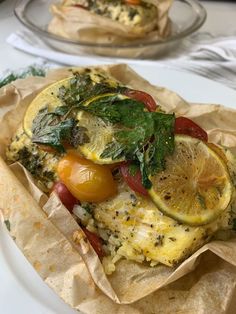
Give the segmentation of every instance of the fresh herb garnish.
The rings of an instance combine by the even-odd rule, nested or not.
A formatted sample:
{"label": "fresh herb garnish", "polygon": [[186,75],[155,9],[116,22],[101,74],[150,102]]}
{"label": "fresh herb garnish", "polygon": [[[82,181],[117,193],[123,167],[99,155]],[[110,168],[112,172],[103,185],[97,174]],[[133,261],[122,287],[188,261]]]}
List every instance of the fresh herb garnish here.
{"label": "fresh herb garnish", "polygon": [[47,145],[62,153],[65,151],[64,142],[76,148],[78,146],[89,142],[89,139],[86,133],[86,128],[78,126],[78,123],[74,117],[76,112],[78,111],[82,103],[91,98],[101,94],[119,92],[117,91],[126,90],[126,88],[118,86],[116,87],[112,87],[106,83],[95,83],[88,74],[84,74],[74,73],[74,77],[70,81],[69,87],[67,88],[63,86],[59,89],[58,96],[63,105],[56,108],[53,112],[49,112],[47,107],[40,110],[34,120],[32,126],[32,131],[33,135],[32,140],[33,143]]}
{"label": "fresh herb garnish", "polygon": [[108,144],[100,157],[116,159],[123,158],[130,160],[139,161],[141,170],[143,183],[146,188],[150,188],[151,184],[147,177],[165,168],[165,158],[174,152],[174,136],[173,132],[175,119],[174,115],[157,112],[149,112],[145,110],[144,104],[132,99],[124,99],[118,94],[103,97],[93,101],[87,106],[80,105],[78,108],[98,117],[105,121],[103,122],[115,124],[114,140]]}
{"label": "fresh herb garnish", "polygon": [[203,209],[207,209],[206,204],[205,198],[199,193],[197,195],[198,202],[199,200],[200,205]]}
{"label": "fresh herb garnish", "polygon": [[236,230],[236,219],[235,217],[232,221],[232,228],[235,232]]}
{"label": "fresh herb garnish", "polygon": [[76,147],[89,141],[86,132],[86,128],[81,128],[77,125],[77,121],[73,118],[64,119],[65,114],[67,114],[68,110],[65,106],[55,108],[57,109],[53,112],[49,112],[47,107],[45,107],[39,111],[37,115],[33,121],[32,128],[32,134],[33,132],[32,141],[33,143],[47,145],[53,148],[61,153],[65,152],[64,144],[66,143]]}
{"label": "fresh herb garnish", "polygon": [[130,163],[128,167],[129,173],[131,176],[135,176],[137,173],[139,169],[139,165],[136,163]]}
{"label": "fresh herb garnish", "polygon": [[[61,87],[58,96],[63,105],[56,108],[54,112],[49,112],[47,107],[41,109],[33,122],[32,132],[33,134],[32,141],[35,143],[49,145],[61,153],[65,151],[64,144],[65,142],[70,144],[74,147],[90,142],[85,128],[79,126],[78,122],[75,118],[77,112],[81,110],[98,117],[102,119],[105,123],[114,125],[114,140],[106,146],[100,157],[106,158],[131,160],[139,164],[140,169],[142,176],[142,182],[145,188],[151,188],[151,183],[148,177],[164,169],[165,169],[165,158],[174,152],[174,126],[175,116],[171,114],[166,114],[159,112],[148,112],[142,102],[121,96],[127,88],[114,84],[115,88],[111,86],[104,80],[99,83],[95,83],[88,74],[82,74],[75,73],[68,88]],[[97,95],[103,95],[105,96],[96,98]],[[90,102],[86,102],[89,98]]]}
{"label": "fresh herb garnish", "polygon": [[38,155],[34,153],[32,155],[32,152],[28,150],[28,148],[24,146],[18,152],[18,158],[23,166],[27,168],[28,171],[34,175],[38,175],[37,174],[42,172],[42,164],[40,160]]}
{"label": "fresh herb garnish", "polygon": [[70,107],[75,106],[95,96],[104,94],[109,93],[116,93],[127,89],[120,86],[112,87],[104,82],[97,83],[92,80],[89,74],[74,73],[74,77],[70,81],[70,86],[66,89],[63,85],[59,90],[58,97],[62,102],[65,105]]}
{"label": "fresh herb garnish", "polygon": [[9,232],[10,232],[11,228],[10,225],[10,221],[8,220],[4,220],[4,222]]}
{"label": "fresh herb garnish", "polygon": [[45,69],[37,66],[29,66],[27,69],[22,72],[23,71],[19,72],[21,73],[11,72],[4,77],[0,79],[0,88],[18,79],[22,79],[27,77],[30,76],[45,76],[46,72]]}
{"label": "fresh herb garnish", "polygon": [[165,157],[172,154],[174,151],[174,135],[173,133],[175,117],[171,114],[157,113],[152,113],[152,118],[153,116],[155,126],[154,127],[155,130],[153,136],[153,140],[149,144],[145,154],[145,158],[146,162],[149,166],[149,174],[153,174],[164,169],[165,169]]}

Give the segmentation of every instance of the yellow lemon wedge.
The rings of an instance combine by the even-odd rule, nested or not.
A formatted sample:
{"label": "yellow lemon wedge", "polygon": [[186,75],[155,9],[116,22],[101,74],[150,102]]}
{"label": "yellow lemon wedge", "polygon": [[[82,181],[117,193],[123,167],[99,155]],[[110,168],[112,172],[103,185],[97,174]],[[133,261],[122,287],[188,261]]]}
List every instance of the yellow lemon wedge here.
{"label": "yellow lemon wedge", "polygon": [[[125,159],[113,159],[109,157],[107,158],[102,158],[101,156],[107,145],[115,140],[114,138],[115,128],[113,124],[108,122],[104,122],[104,120],[87,112],[83,111],[79,111],[77,117],[78,122],[80,126],[87,129],[86,133],[89,139],[89,143],[80,146],[79,149],[80,153],[87,159],[91,160],[96,163],[101,164],[112,164],[123,161]],[[109,93],[110,94],[105,94],[94,97],[88,100],[84,105],[87,106],[93,102],[107,96],[116,96],[122,99],[128,98],[127,96],[119,94],[115,94]]]}
{"label": "yellow lemon wedge", "polygon": [[53,111],[58,106],[62,105],[61,100],[57,97],[59,90],[62,86],[67,87],[69,86],[72,77],[68,77],[68,78],[58,81],[57,82],[50,85],[38,94],[31,103],[28,108],[25,114],[23,121],[23,128],[26,134],[30,137],[32,137],[32,124],[34,119],[37,115],[40,110],[46,107],[47,107],[49,111]]}
{"label": "yellow lemon wedge", "polygon": [[206,224],[218,218],[223,213],[230,203],[233,191],[231,179],[224,159],[206,143],[198,139],[189,136],[179,135],[175,135],[175,149],[174,154],[166,159],[166,169],[148,178],[152,181],[152,186],[149,192],[150,196],[160,211],[180,222],[187,224],[196,226]]}

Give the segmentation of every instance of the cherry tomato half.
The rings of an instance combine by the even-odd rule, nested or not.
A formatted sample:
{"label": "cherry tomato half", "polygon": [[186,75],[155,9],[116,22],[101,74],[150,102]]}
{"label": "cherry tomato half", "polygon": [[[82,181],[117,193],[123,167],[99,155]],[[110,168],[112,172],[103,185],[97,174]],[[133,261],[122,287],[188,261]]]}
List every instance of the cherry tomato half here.
{"label": "cherry tomato half", "polygon": [[64,183],[73,196],[81,201],[96,202],[101,202],[112,196],[116,194],[117,190],[116,182],[114,180],[112,176],[111,170],[107,167],[103,165],[99,165],[92,162],[81,157],[74,152],[70,152],[62,158],[58,163],[57,172],[61,181]]}
{"label": "cherry tomato half", "polygon": [[185,117],[177,117],[175,121],[175,134],[185,134],[195,138],[197,138],[203,141],[207,142],[208,140],[208,136],[207,134],[201,127],[191,120]]}
{"label": "cherry tomato half", "polygon": [[70,212],[72,212],[74,205],[79,204],[79,202],[70,192],[67,188],[62,182],[59,181],[55,183],[52,188],[52,191],[55,191],[63,204]]}
{"label": "cherry tomato half", "polygon": [[145,107],[151,112],[155,112],[157,108],[157,105],[155,101],[152,96],[146,93],[146,92],[135,90],[128,89],[123,93],[127,96],[131,98],[141,102],[144,103]]}
{"label": "cherry tomato half", "polygon": [[129,165],[130,167],[130,162],[125,162],[127,163],[122,163],[120,167],[120,171],[125,181],[133,191],[137,192],[145,196],[148,196],[148,194],[147,190],[143,187],[142,182],[142,178],[140,170],[138,169],[134,175],[130,174],[130,170]]}
{"label": "cherry tomato half", "polygon": [[72,6],[76,7],[87,10],[88,9],[84,6],[79,4],[76,4]]}
{"label": "cherry tomato half", "polygon": [[99,257],[103,257],[105,255],[102,247],[102,243],[100,238],[95,234],[86,229],[87,228],[82,227],[82,229],[91,245],[92,246]]}
{"label": "cherry tomato half", "polygon": [[138,0],[125,0],[126,3],[132,5],[140,5],[140,2],[142,1]]}

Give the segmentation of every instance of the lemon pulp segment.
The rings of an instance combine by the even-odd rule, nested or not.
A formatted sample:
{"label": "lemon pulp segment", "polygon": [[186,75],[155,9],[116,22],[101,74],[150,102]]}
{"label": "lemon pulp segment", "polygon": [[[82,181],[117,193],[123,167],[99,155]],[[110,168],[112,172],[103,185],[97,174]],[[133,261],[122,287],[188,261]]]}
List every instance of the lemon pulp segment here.
{"label": "lemon pulp segment", "polygon": [[71,79],[73,77],[69,77],[67,78],[59,81],[50,85],[36,96],[29,106],[25,114],[23,122],[23,128],[26,134],[30,137],[32,137],[32,129],[31,131],[33,121],[34,119],[37,115],[40,110],[46,107],[48,107],[48,111],[52,111],[58,106],[62,105],[61,100],[57,97],[58,93],[60,87],[65,86],[63,87],[68,87]]}
{"label": "lemon pulp segment", "polygon": [[[96,163],[101,164],[111,164],[125,160],[122,158],[118,159],[106,158],[102,158],[101,155],[105,149],[108,143],[110,143],[114,141],[115,126],[111,123],[105,122],[100,118],[84,111],[79,111],[77,117],[78,122],[81,127],[85,127],[87,130],[86,132],[89,138],[89,143],[84,143],[86,144],[80,146],[79,149],[82,155],[86,158]],[[85,102],[84,105],[87,106],[93,102],[104,97],[111,96],[116,96],[122,99],[128,98],[127,96],[119,94],[115,94],[109,93],[110,94],[105,94],[94,97]]]}
{"label": "lemon pulp segment", "polygon": [[154,202],[162,212],[179,221],[191,225],[201,225],[206,224],[216,219],[229,205],[232,195],[232,185],[230,176],[226,165],[223,159],[205,143],[195,138],[188,136],[176,136],[175,137],[175,149],[174,154],[166,159],[166,169],[148,178],[152,181],[152,186],[149,193]]}

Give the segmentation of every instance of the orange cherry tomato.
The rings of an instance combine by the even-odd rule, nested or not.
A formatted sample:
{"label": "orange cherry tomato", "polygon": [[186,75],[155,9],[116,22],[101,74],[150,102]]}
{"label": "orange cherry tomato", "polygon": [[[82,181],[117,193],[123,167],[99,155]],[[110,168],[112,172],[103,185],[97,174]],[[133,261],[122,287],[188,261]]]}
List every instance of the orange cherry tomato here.
{"label": "orange cherry tomato", "polygon": [[111,170],[107,167],[103,165],[99,165],[92,162],[81,157],[75,153],[70,152],[62,158],[58,163],[57,172],[60,179],[65,185],[75,198],[81,201],[94,202],[101,202],[112,196],[116,194],[117,190],[116,182],[114,180],[112,176]]}

